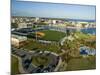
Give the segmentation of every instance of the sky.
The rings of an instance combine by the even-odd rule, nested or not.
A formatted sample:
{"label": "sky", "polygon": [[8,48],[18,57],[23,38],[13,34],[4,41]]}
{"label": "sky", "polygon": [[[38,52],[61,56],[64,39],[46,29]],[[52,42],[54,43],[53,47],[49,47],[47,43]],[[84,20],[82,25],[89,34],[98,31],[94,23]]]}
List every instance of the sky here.
{"label": "sky", "polygon": [[51,3],[35,2],[20,1],[12,0],[11,11],[11,15],[14,16],[24,16],[35,17],[39,17],[54,18],[59,18],[78,19],[91,20],[95,20],[95,16],[96,12],[95,9],[96,11],[96,7],[92,5],[93,6],[87,5],[83,5],[67,4],[63,4]]}

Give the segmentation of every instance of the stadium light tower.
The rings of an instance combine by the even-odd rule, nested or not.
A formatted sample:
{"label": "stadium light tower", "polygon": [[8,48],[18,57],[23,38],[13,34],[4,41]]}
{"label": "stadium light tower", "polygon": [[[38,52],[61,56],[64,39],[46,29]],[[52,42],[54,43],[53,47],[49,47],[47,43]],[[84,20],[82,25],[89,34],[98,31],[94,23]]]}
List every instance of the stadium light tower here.
{"label": "stadium light tower", "polygon": [[[36,30],[35,32],[36,40],[37,42],[37,29]],[[37,25],[36,23],[36,27],[34,28],[37,28]]]}
{"label": "stadium light tower", "polygon": [[37,41],[37,25],[39,21],[39,18],[37,16],[35,20],[36,23],[35,28],[36,28],[35,35]]}

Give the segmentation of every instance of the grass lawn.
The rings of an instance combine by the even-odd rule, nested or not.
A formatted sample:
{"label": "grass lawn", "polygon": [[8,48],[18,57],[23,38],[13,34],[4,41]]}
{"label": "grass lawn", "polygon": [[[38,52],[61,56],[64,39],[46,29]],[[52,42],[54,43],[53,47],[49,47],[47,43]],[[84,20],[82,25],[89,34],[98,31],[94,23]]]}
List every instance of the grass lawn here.
{"label": "grass lawn", "polygon": [[38,66],[42,65],[47,66],[48,64],[51,60],[51,58],[47,56],[46,57],[44,56],[40,56],[42,55],[34,57],[33,58],[32,63],[37,66]]}
{"label": "grass lawn", "polygon": [[78,39],[87,39],[91,37],[90,35],[79,32],[74,33],[80,38]]}
{"label": "grass lawn", "polygon": [[55,31],[49,30],[45,30],[40,32],[46,33],[45,34],[45,36],[41,39],[45,40],[56,41],[58,41],[63,38],[66,34],[62,32]]}
{"label": "grass lawn", "polygon": [[78,37],[79,43],[80,43],[91,48],[96,48],[96,36],[94,35],[90,35],[82,33],[77,32],[76,34],[79,38]]}
{"label": "grass lawn", "polygon": [[66,69],[67,69],[67,71],[80,70],[84,70],[95,69],[96,67],[96,60],[95,56],[89,56],[91,57],[81,58],[75,58],[71,59],[68,63],[68,65]]}
{"label": "grass lawn", "polygon": [[19,74],[18,63],[18,59],[16,57],[12,56],[10,57],[12,57],[11,60],[11,66],[12,64],[11,69],[11,75]]}
{"label": "grass lawn", "polygon": [[38,42],[32,40],[28,40],[29,43],[26,45],[21,48],[23,48],[29,50],[39,50],[46,51],[44,50],[49,51],[57,53],[60,53],[61,51],[59,46],[54,44],[42,44]]}

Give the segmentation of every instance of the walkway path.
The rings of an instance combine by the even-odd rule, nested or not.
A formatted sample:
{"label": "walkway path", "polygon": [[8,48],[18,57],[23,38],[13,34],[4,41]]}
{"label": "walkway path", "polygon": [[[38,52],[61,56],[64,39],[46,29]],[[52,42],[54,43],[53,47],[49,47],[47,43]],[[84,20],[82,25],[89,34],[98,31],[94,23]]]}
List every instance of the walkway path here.
{"label": "walkway path", "polygon": [[64,36],[66,37],[62,38],[60,42],[61,46],[63,46],[65,41],[66,41],[66,40],[68,36]]}

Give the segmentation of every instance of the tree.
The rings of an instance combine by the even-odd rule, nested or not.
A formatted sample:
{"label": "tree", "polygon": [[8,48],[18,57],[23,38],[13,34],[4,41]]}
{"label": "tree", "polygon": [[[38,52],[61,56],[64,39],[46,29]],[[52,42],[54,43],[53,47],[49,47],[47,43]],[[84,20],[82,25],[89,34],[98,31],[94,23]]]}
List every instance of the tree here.
{"label": "tree", "polygon": [[70,37],[70,30],[67,29],[66,32],[68,37],[69,35]]}
{"label": "tree", "polygon": [[82,23],[82,27],[85,27],[86,25],[86,23]]}
{"label": "tree", "polygon": [[29,38],[35,38],[35,33],[31,33],[26,36]]}
{"label": "tree", "polygon": [[11,28],[17,28],[18,26],[18,24],[16,23],[11,23]]}

